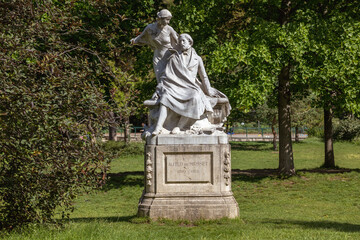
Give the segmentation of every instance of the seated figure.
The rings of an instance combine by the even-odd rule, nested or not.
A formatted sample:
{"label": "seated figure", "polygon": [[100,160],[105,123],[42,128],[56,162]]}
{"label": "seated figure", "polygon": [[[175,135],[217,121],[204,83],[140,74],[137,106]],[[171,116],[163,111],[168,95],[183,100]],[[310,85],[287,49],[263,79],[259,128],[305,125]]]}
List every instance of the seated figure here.
{"label": "seated figure", "polygon": [[[211,87],[201,58],[192,47],[193,41],[189,34],[180,34],[179,41],[180,52],[174,52],[169,58],[166,67],[159,80],[156,90],[158,99],[145,101],[145,105],[152,106],[150,113],[150,128],[145,132],[147,135],[151,134],[154,136],[163,133],[168,133],[179,134],[186,131],[190,131],[190,133],[201,133],[204,128],[213,132],[216,128],[221,127],[223,122],[230,112],[231,108],[225,95],[219,91]],[[220,103],[221,107],[217,107],[217,114],[214,113],[214,107]],[[200,80],[196,79],[199,74]],[[218,121],[213,121],[218,117]]]}

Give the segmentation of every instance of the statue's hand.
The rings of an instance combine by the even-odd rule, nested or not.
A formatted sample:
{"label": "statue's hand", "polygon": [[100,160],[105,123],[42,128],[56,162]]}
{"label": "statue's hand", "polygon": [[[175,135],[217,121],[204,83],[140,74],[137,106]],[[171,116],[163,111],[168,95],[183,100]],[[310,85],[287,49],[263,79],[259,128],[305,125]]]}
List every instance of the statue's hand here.
{"label": "statue's hand", "polygon": [[131,45],[135,45],[135,38],[134,38],[130,40]]}
{"label": "statue's hand", "polygon": [[209,91],[209,95],[212,97],[217,97],[217,91],[213,88],[210,87]]}

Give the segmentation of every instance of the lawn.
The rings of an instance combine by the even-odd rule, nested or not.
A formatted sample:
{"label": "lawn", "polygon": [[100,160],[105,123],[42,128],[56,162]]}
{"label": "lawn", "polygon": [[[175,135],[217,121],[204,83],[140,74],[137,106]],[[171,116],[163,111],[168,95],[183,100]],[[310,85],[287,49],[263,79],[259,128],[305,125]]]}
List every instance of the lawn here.
{"label": "lawn", "polygon": [[[81,196],[76,200],[75,210],[71,215],[70,219],[65,221],[62,227],[46,226],[32,226],[25,230],[1,236],[7,239],[360,239],[360,146],[350,143],[335,143],[335,161],[339,168],[347,168],[346,170],[335,173],[324,172],[317,169],[323,162],[324,153],[324,144],[317,139],[308,139],[303,142],[294,144],[294,158],[298,176],[282,179],[266,174],[255,174],[251,176],[247,174],[232,174],[232,189],[240,209],[240,218],[232,220],[224,219],[213,221],[202,221],[194,222],[161,220],[156,222],[143,218],[136,218],[137,204],[143,189],[143,158],[141,154],[119,158],[112,162],[111,176],[110,180],[104,188],[93,193]],[[235,173],[244,170],[257,173],[262,172],[248,169],[267,169],[276,168],[278,153],[271,150],[271,143],[232,143],[232,167]]]}

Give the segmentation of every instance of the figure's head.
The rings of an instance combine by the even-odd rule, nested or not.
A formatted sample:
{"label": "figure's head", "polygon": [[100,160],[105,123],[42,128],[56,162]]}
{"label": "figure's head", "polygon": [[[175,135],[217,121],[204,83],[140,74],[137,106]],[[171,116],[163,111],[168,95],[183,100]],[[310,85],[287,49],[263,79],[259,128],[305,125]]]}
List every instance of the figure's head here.
{"label": "figure's head", "polygon": [[172,16],[171,12],[166,9],[162,9],[161,11],[157,13],[157,21],[161,26],[165,26],[169,24],[172,17]]}
{"label": "figure's head", "polygon": [[184,34],[180,34],[179,39],[179,43],[182,51],[188,50],[188,49],[192,47],[193,43],[193,39],[192,38],[189,34],[183,33]]}

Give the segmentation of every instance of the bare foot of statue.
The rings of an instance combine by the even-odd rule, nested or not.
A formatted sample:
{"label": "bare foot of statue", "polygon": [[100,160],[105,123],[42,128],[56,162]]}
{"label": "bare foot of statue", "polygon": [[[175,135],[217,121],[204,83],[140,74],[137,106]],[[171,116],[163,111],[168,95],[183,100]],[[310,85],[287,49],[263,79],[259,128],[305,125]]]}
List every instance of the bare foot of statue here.
{"label": "bare foot of statue", "polygon": [[161,132],[161,128],[157,127],[156,127],[152,133],[152,136],[156,136],[160,134]]}
{"label": "bare foot of statue", "polygon": [[181,131],[179,127],[175,127],[171,132],[171,134],[179,134]]}
{"label": "bare foot of statue", "polygon": [[147,137],[151,136],[151,133],[148,131],[146,131],[141,134],[141,138],[144,140],[146,140]]}

